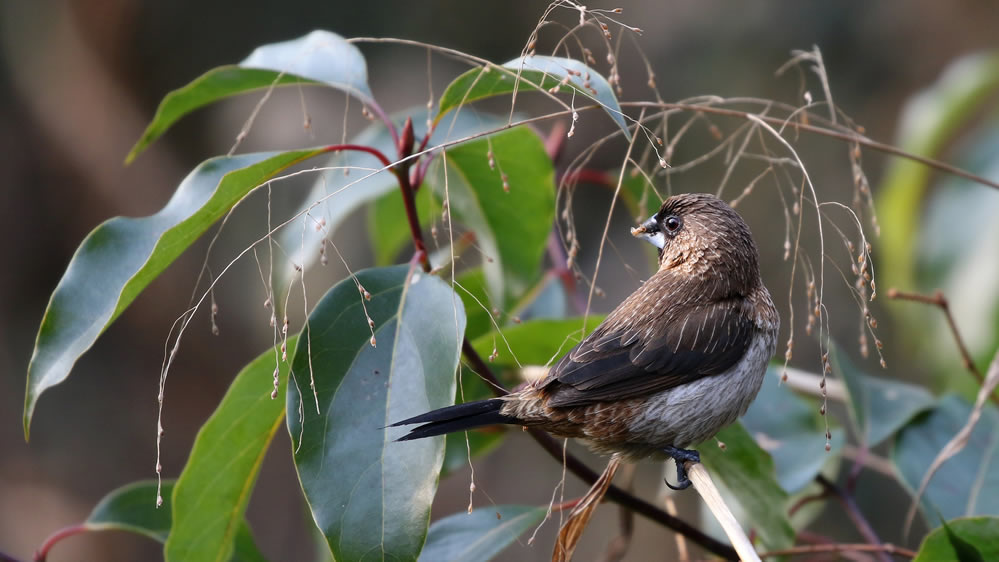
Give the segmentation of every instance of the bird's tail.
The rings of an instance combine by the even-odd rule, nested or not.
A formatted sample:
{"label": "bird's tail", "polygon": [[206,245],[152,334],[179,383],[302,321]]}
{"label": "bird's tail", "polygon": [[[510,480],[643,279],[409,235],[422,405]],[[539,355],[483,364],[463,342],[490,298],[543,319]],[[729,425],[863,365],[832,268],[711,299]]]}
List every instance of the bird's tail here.
{"label": "bird's tail", "polygon": [[517,424],[518,420],[514,417],[502,414],[501,409],[506,401],[495,398],[455,405],[435,410],[404,420],[392,424],[388,427],[416,424],[423,424],[412,429],[409,433],[397,440],[401,441],[417,439],[445,434],[495,424]]}

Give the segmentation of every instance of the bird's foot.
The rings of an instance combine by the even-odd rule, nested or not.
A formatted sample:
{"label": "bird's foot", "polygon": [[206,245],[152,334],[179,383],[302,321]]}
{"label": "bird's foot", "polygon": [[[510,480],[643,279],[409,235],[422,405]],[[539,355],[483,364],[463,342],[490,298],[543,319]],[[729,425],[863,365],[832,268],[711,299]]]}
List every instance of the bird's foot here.
{"label": "bird's foot", "polygon": [[667,446],[662,451],[673,459],[676,465],[677,473],[677,485],[673,486],[668,481],[664,479],[666,486],[673,490],[682,490],[687,488],[692,484],[688,476],[684,464],[687,460],[696,463],[700,463],[700,456],[698,451],[683,449],[671,446]]}

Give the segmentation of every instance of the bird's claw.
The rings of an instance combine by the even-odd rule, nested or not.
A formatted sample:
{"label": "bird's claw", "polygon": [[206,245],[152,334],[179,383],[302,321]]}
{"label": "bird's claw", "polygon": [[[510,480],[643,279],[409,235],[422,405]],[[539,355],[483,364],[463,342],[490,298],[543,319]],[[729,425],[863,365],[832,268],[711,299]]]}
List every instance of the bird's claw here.
{"label": "bird's claw", "polygon": [[664,479],[666,486],[673,490],[679,491],[687,488],[692,484],[687,474],[684,463],[688,461],[696,463],[700,463],[700,458],[699,453],[695,450],[690,450],[682,449],[671,446],[667,446],[663,452],[673,459],[676,465],[677,475],[677,485],[675,486],[669,483],[668,480]]}

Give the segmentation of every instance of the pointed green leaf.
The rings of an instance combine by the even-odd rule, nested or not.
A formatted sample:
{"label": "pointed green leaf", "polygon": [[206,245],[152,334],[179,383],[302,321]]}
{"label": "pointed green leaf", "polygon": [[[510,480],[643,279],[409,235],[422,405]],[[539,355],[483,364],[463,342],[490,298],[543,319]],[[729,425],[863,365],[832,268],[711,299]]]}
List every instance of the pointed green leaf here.
{"label": "pointed green leaf", "polygon": [[[444,437],[402,442],[393,441],[406,433],[405,428],[386,428],[394,422],[454,403],[455,376],[465,324],[462,302],[442,280],[418,271],[411,273],[406,265],[357,272],[356,279],[372,297],[364,302],[352,278],[341,282],[327,293],[310,315],[293,362],[293,376],[288,385],[288,421],[298,473],[315,522],[324,535],[335,559],[415,559],[424,542],[444,451]],[[377,347],[373,347],[364,307],[374,324]],[[315,391],[310,386],[310,372],[315,378]]]}
{"label": "pointed green leaf", "polygon": [[869,376],[858,369],[841,349],[834,344],[830,346],[830,359],[834,371],[844,381],[848,394],[848,409],[856,432],[863,437],[868,447],[874,447],[889,437],[920,412],[933,406],[935,399],[930,393],[921,387],[901,382]]}
{"label": "pointed green leaf", "polygon": [[444,518],[434,523],[430,528],[425,547],[418,560],[429,562],[487,561],[491,559],[517,540],[519,536],[542,521],[548,510],[544,507],[538,507],[509,505],[475,509],[472,513],[460,512]]}
{"label": "pointed green leaf", "polygon": [[358,49],[338,35],[327,31],[317,30],[297,39],[261,46],[238,65],[221,66],[207,72],[182,88],[172,91],[162,100],[152,121],[126,158],[126,163],[130,162],[183,116],[197,109],[230,96],[271,87],[299,84],[321,84],[342,90],[368,104],[373,97],[367,82],[367,71],[365,59]]}
{"label": "pointed green leaf", "polygon": [[[426,177],[440,198],[444,198],[445,188],[449,194],[451,215],[476,233],[476,243],[485,256],[483,266],[491,299],[495,303],[506,303],[540,280],[542,258],[555,213],[554,169],[538,136],[526,127],[517,127],[486,138],[465,143],[448,150],[446,154],[446,186],[444,166],[441,159],[436,159]],[[490,150],[495,162],[495,169],[490,166]],[[508,189],[504,189],[504,173]]]}
{"label": "pointed green leaf", "polygon": [[734,424],[722,430],[715,437],[726,445],[724,451],[716,446],[714,440],[707,441],[698,448],[704,465],[716,480],[722,484],[737,502],[744,516],[745,523],[756,531],[767,550],[786,548],[794,544],[795,535],[787,516],[788,495],[776,481],[774,463],[770,456],[760,448],[741,424]]}
{"label": "pointed green leaf", "polygon": [[521,92],[540,89],[550,91],[555,87],[564,88],[565,93],[575,92],[576,97],[574,103],[576,107],[592,102],[599,103],[622,130],[626,138],[630,140],[630,131],[612,87],[603,76],[580,61],[567,58],[537,55],[509,61],[501,67],[480,67],[466,72],[454,80],[445,90],[440,99],[438,119],[455,108],[480,99],[511,93],[516,89]]}
{"label": "pointed green leaf", "polygon": [[[229,559],[263,460],[273,437],[284,418],[284,399],[271,399],[274,369],[279,365],[279,387],[284,388],[288,373],[288,363],[279,361],[280,353],[276,348],[265,352],[244,368],[236,377],[216,410],[199,431],[187,463],[173,490],[173,528],[165,546],[165,559],[171,560],[195,561],[199,560],[222,561]],[[294,351],[297,337],[288,337],[288,352]]]}
{"label": "pointed green leaf", "polygon": [[741,421],[760,447],[771,456],[776,467],[776,477],[782,488],[790,494],[798,492],[807,486],[829,461],[837,461],[839,452],[845,441],[844,431],[840,428],[832,428],[831,450],[826,452],[825,425],[818,412],[819,406],[791,392],[788,386],[779,384],[780,375],[771,366],[756,398]]}
{"label": "pointed green leaf", "polygon": [[928,534],[924,539],[913,562],[934,562],[944,560],[971,561],[976,559],[969,549],[955,548],[955,544],[970,546],[978,556],[977,560],[999,560],[999,517],[966,517],[952,520]]}
{"label": "pointed green leaf", "polygon": [[[95,507],[84,524],[88,529],[96,531],[109,530],[127,531],[145,536],[160,542],[166,541],[171,529],[171,498],[174,482],[170,481],[163,481],[162,492],[165,504],[159,508],[155,507],[156,489],[156,480],[145,480],[123,486],[107,494]],[[235,548],[228,559],[246,562],[256,562],[266,560],[256,546],[246,520],[240,517],[237,523]]]}
{"label": "pointed green leaf", "polygon": [[496,350],[495,364],[505,366],[516,366],[518,360],[521,365],[548,365],[557,361],[603,321],[604,315],[591,315],[585,320],[581,317],[562,319],[539,319],[526,321],[504,327],[501,335],[495,331],[476,338],[472,345],[481,356],[488,357]]}
{"label": "pointed green leaf", "polygon": [[[934,513],[938,512],[946,519],[970,515],[999,515],[999,432],[994,428],[999,427],[999,411],[991,403],[987,403],[964,449],[944,463],[930,481],[921,501],[921,507],[929,520],[937,520]],[[917,490],[932,460],[965,424],[971,413],[971,405],[957,395],[948,395],[939,401],[937,407],[917,417],[897,433],[892,459],[901,481],[909,490]]]}
{"label": "pointed green leaf", "polygon": [[81,244],[52,295],[41,324],[28,371],[23,419],[26,440],[29,434],[30,420],[39,395],[66,378],[77,360],[136,297],[155,278],[206,230],[252,190],[284,169],[326,150],[319,148],[277,153],[260,153],[214,158],[203,162],[184,179],[166,206],[156,214],[142,218],[115,217],[95,228]]}

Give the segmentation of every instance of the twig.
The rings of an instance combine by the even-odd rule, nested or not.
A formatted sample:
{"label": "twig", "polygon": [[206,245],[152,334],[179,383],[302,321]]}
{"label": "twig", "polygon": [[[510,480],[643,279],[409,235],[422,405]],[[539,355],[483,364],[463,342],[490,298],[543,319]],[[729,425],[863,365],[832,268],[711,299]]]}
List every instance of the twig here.
{"label": "twig", "polygon": [[52,547],[60,541],[71,536],[89,531],[90,529],[83,523],[62,528],[48,537],[36,551],[33,558],[34,562],[45,562],[48,554]]}
{"label": "twig", "polygon": [[[932,295],[925,295],[917,293],[902,292],[895,288],[890,288],[886,294],[889,299],[912,301],[939,307],[943,312],[956,343],[964,366],[977,380],[980,386],[984,382],[985,378],[972,359],[957,326],[949,306],[949,303],[942,291],[938,290]],[[995,395],[990,395],[991,399],[999,405],[999,399]]]}
{"label": "twig", "polygon": [[847,552],[882,552],[912,558],[918,554],[914,551],[887,543],[879,545],[860,543],[846,543],[842,544],[824,544],[806,545],[771,551],[760,554],[761,558],[766,558],[782,556],[790,556],[802,554]]}
{"label": "twig", "polygon": [[[869,544],[881,546],[884,545],[862,513],[853,498],[824,476],[820,474],[814,478],[825,490],[829,494],[837,499],[850,519],[860,533]],[[884,562],[890,562],[890,559],[883,550],[876,552],[877,557]]]}
{"label": "twig", "polygon": [[753,545],[728,507],[725,503],[707,471],[702,464],[688,461],[684,464],[693,485],[721,526],[738,554],[741,560],[759,562],[760,558]]}

